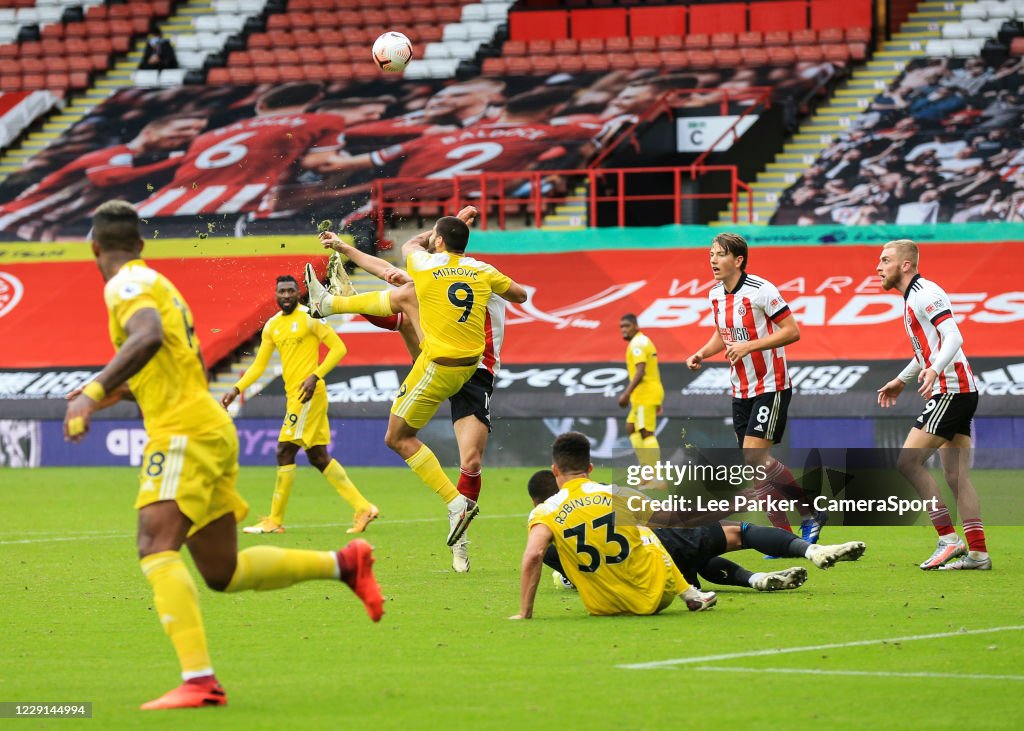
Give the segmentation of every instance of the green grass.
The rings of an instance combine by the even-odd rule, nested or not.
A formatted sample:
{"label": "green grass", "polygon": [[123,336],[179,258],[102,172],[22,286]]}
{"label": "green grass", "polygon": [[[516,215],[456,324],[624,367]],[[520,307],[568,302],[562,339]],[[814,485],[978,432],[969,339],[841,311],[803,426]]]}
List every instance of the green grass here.
{"label": "green grass", "polygon": [[[827,542],[863,538],[870,548],[862,561],[811,573],[811,580],[798,591],[773,594],[723,588],[715,611],[691,616],[680,603],[658,617],[588,618],[575,595],[554,589],[545,571],[533,622],[507,621],[518,609],[518,574],[528,508],[524,485],[529,469],[485,471],[484,513],[472,529],[472,573],[452,574],[444,538],[447,527],[441,503],[406,470],[351,469],[352,476],[384,513],[367,535],[377,547],[377,573],[388,598],[386,618],[374,626],[349,591],[338,583],[312,582],[281,591],[227,596],[199,589],[216,671],[230,694],[227,709],[142,714],[137,706],[178,684],[176,659],[152,609],[151,595],[134,555],[134,469],[2,470],[0,482],[5,518],[0,540],[3,636],[0,657],[0,701],[93,701],[91,728],[179,728],[484,729],[660,729],[685,727],[865,729],[1017,728],[1022,681],[866,675],[788,674],[777,669],[1024,676],[1020,631],[739,658],[656,670],[626,670],[620,664],[1020,625],[1024,528],[995,527],[988,532],[996,570],[985,573],[925,573],[914,567],[934,546],[930,528],[825,528]],[[331,488],[308,466],[299,470],[284,536],[240,537],[242,546],[265,542],[294,547],[340,548],[348,514]],[[240,487],[252,504],[251,518],[267,511],[274,471],[243,468]],[[779,566],[749,551],[731,555],[754,570]],[[978,479],[1014,480],[1010,473],[978,473]],[[748,673],[727,668],[776,669]]]}

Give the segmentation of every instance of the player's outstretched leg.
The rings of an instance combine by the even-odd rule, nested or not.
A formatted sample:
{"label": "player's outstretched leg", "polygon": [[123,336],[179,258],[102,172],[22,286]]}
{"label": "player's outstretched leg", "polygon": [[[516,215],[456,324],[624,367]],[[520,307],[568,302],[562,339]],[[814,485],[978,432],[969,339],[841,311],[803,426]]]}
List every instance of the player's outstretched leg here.
{"label": "player's outstretched leg", "polygon": [[319,282],[311,265],[306,263],[304,278],[309,295],[309,308],[311,316],[320,318],[335,314],[348,313],[386,316],[394,314],[391,304],[389,290],[376,291],[347,297],[332,295],[329,290]]}
{"label": "player's outstretched leg", "polygon": [[829,568],[839,561],[854,561],[860,558],[866,550],[864,542],[852,542],[836,545],[819,545],[811,544],[789,532],[778,528],[768,528],[747,523],[742,523],[740,529],[740,539],[743,547],[753,549],[768,555],[778,556],[801,557],[807,558],[820,568]]}
{"label": "player's outstretched leg", "polygon": [[828,569],[840,561],[856,561],[866,552],[866,543],[857,541],[833,545],[812,545],[805,556],[820,569]]}
{"label": "player's outstretched leg", "polygon": [[807,581],[808,571],[802,567],[791,567],[791,568],[770,572],[759,572],[752,575],[749,585],[758,591],[774,591],[795,589],[800,587]]}

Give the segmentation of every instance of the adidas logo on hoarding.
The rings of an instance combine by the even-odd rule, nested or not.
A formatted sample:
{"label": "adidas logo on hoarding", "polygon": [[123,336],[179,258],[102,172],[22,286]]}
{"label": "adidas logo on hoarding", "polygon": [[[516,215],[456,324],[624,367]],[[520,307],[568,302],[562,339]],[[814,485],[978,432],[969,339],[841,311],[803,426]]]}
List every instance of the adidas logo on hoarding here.
{"label": "adidas logo on hoarding", "polygon": [[976,378],[979,393],[985,395],[1024,395],[1024,363],[1017,363],[1002,367],[977,373]]}
{"label": "adidas logo on hoarding", "polygon": [[327,395],[329,403],[351,403],[384,402],[393,400],[401,384],[398,372],[394,370],[378,371],[371,375],[356,376],[343,381],[326,385]]}

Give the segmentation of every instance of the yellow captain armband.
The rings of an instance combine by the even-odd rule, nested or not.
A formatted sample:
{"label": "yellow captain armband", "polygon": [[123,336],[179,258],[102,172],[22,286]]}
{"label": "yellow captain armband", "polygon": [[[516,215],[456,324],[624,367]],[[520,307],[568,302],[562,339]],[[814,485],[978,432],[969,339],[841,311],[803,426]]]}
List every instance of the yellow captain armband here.
{"label": "yellow captain armband", "polygon": [[106,390],[99,382],[94,380],[84,387],[82,393],[98,403],[103,400],[107,394]]}

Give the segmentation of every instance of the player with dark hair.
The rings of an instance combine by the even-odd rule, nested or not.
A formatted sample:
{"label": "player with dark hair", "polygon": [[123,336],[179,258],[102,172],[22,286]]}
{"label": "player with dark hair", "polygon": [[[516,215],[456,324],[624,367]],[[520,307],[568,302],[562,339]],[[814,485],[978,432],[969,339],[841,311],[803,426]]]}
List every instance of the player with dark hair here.
{"label": "player with dark hair", "polygon": [[[820,568],[827,569],[839,561],[856,561],[863,555],[866,547],[861,541],[829,546],[811,544],[784,530],[758,526],[744,522],[711,525],[694,528],[656,528],[652,529],[684,576],[691,584],[700,588],[698,576],[717,584],[754,588],[759,591],[772,591],[798,588],[807,580],[807,571],[802,567],[793,567],[778,571],[753,573],[720,555],[726,552],[752,548],[766,555],[806,558]],[[557,495],[559,487],[552,470],[542,470],[535,473],[528,482],[528,492],[535,507]],[[544,556],[544,563],[556,571],[556,586],[576,588],[567,580],[558,552],[550,545]]]}
{"label": "player with dark hair", "polygon": [[340,551],[318,551],[259,546],[237,551],[236,523],[247,515],[248,506],[237,491],[238,438],[230,417],[211,396],[190,309],[174,285],[139,258],[143,247],[138,214],[128,202],[112,201],[101,205],[94,214],[92,249],[106,284],[104,290],[112,340],[118,352],[91,383],[70,393],[64,424],[65,438],[78,443],[88,432],[92,413],[129,396],[138,401],[149,440],[145,448],[136,508],[139,512],[137,546],[142,570],[153,589],[155,610],[175,648],[182,668],[183,685],[142,706],[145,710],[226,705],[226,695],[213,672],[195,584],[179,553],[186,544],[198,571],[212,590],[228,593],[271,590],[314,579],[343,581],[359,596],[373,622],[383,615],[383,598],[372,571],[372,547],[363,540],[353,541]]}
{"label": "player with dark hair", "polygon": [[661,412],[665,392],[660,379],[657,350],[650,338],[640,330],[636,314],[628,313],[620,318],[619,328],[623,338],[628,343],[625,356],[629,382],[618,399],[619,406],[630,408],[627,420],[627,432],[640,464],[652,466],[660,460],[660,447],[656,435],[657,417]]}
{"label": "player with dark hair", "polygon": [[[915,355],[902,373],[878,390],[878,404],[884,408],[893,406],[907,383],[917,379],[919,394],[926,399],[925,407],[907,436],[898,463],[898,468],[924,499],[933,499],[938,507],[928,514],[938,534],[938,545],[932,555],[920,565],[920,569],[990,570],[992,566],[980,513],[980,501],[969,475],[972,420],[978,404],[977,383],[962,347],[963,339],[956,322],[948,295],[935,283],[922,277],[918,271],[919,249],[913,241],[904,239],[889,242],[883,248],[877,268],[884,290],[898,290],[905,298],[905,327]],[[945,478],[954,496],[962,520],[967,546],[957,533],[936,483],[925,463],[937,449],[940,455]]]}
{"label": "player with dark hair", "polygon": [[[379,510],[366,499],[351,480],[343,467],[328,451],[331,435],[328,419],[328,402],[323,379],[345,355],[347,349],[334,330],[322,321],[311,317],[306,308],[299,306],[298,281],[290,274],[277,277],[275,295],[280,311],[268,320],[262,331],[261,342],[254,361],[233,387],[221,399],[225,409],[263,374],[275,349],[280,352],[287,400],[286,413],[279,437],[276,458],[278,467],[270,515],[243,529],[247,533],[284,533],[284,515],[295,478],[296,456],[300,447],[304,449],[311,465],[317,468],[354,511],[353,524],[348,533],[360,533],[379,516]],[[326,345],[329,351],[323,361],[318,364],[320,345]]]}
{"label": "player with dark hair", "polygon": [[660,612],[680,596],[691,612],[712,608],[718,599],[713,592],[702,592],[691,586],[679,571],[658,539],[649,528],[616,524],[615,497],[610,486],[591,481],[590,440],[576,431],[558,435],[552,446],[553,473],[559,488],[555,496],[540,504],[530,514],[528,539],[522,562],[520,610],[512,619],[532,618],[535,597],[546,549],[554,543],[568,579],[575,585],[588,612],[593,615],[637,614],[648,615]]}
{"label": "player with dark hair", "polygon": [[[813,513],[804,492],[786,466],[770,454],[771,447],[781,441],[785,429],[792,390],[786,362],[785,346],[800,340],[800,330],[787,304],[774,284],[747,273],[748,253],[747,241],[737,234],[721,233],[713,238],[710,253],[711,270],[718,283],[708,292],[716,329],[706,344],[686,360],[691,371],[700,370],[703,361],[725,350],[731,367],[733,427],[747,465],[764,468],[766,478],[754,487],[758,500],[768,497],[796,500],[801,517],[801,536],[810,543],[816,543],[827,516],[823,511]],[[791,530],[788,517],[782,509],[768,512],[768,518],[775,527]]]}
{"label": "player with dark hair", "polygon": [[[493,294],[517,304],[526,301],[527,290],[488,264],[464,255],[469,238],[469,225],[457,216],[439,218],[432,230],[411,238],[402,248],[418,308],[421,337],[420,353],[394,399],[385,441],[447,505],[450,528],[446,545],[455,546],[479,510],[476,501],[459,492],[444,472],[436,456],[416,435],[431,419],[442,402],[459,393],[474,376],[487,348],[487,307]],[[396,313],[393,298],[401,295],[401,288],[346,297],[333,295],[317,281],[311,266],[306,265],[306,282],[310,295],[310,311],[316,316],[343,313],[360,313],[383,317]],[[475,209],[470,208],[468,218],[475,216]]]}

